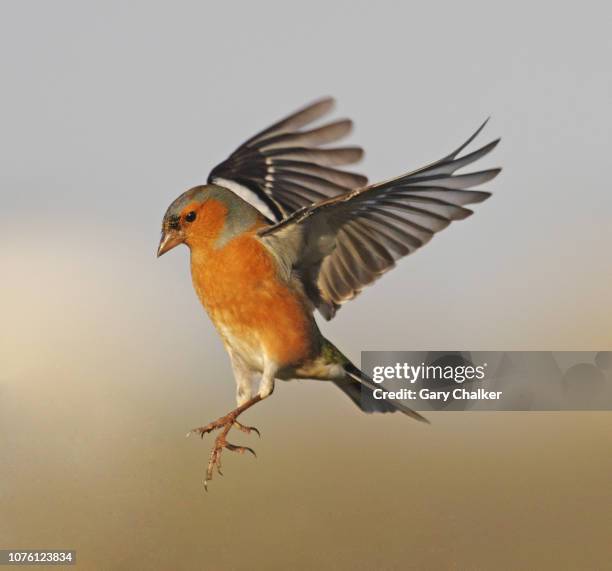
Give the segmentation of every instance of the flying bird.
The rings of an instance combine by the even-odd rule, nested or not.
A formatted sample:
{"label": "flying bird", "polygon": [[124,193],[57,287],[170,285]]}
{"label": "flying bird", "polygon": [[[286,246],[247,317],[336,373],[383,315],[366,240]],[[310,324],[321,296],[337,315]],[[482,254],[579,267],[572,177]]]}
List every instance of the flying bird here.
{"label": "flying bird", "polygon": [[215,421],[191,431],[202,436],[219,429],[209,458],[204,485],[212,479],[215,468],[220,474],[222,450],[254,453],[253,449],[228,443],[227,433],[234,427],[246,433],[259,431],[238,421],[241,414],[273,393],[275,380],[312,379],[331,381],[365,412],[401,412],[420,421],[425,418],[398,401],[377,400],[371,397],[376,384],[321,333],[313,315],[316,310],[329,321],[341,306],[390,269],[401,258],[424,246],[435,234],[456,220],[463,220],[473,213],[466,205],[485,201],[491,193],[473,188],[491,180],[500,172],[498,168],[455,174],[495,149],[499,138],[469,153],[462,153],[483,128],[486,122],[461,146],[443,158],[417,170],[371,186],[364,176],[338,168],[358,161],[364,152],[358,147],[327,147],[349,133],[352,121],[343,119],[312,128],[311,124],[332,110],[333,100],[328,97],[307,106],[251,137],[211,172],[206,184],[189,189],[171,203],[163,218],[158,257],[180,244],[189,246],[193,287],[222,339],[230,358],[237,387],[237,407]]}

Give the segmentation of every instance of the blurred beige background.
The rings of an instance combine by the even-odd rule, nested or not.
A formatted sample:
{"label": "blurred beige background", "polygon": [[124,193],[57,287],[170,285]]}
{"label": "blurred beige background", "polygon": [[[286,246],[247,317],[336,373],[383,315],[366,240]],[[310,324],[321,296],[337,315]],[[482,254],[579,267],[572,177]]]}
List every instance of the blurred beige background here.
{"label": "blurred beige background", "polygon": [[191,290],[186,250],[155,260],[160,221],[167,204],[184,189],[205,180],[208,170],[253,132],[313,98],[332,93],[340,100],[339,113],[356,119],[354,140],[369,151],[360,169],[373,179],[389,177],[443,156],[464,139],[488,113],[494,116],[482,139],[504,138],[488,163],[506,169],[490,187],[496,194],[468,221],[453,226],[340,312],[323,330],[355,360],[362,349],[610,350],[612,203],[608,171],[612,127],[609,16],[600,3],[583,2],[578,6],[468,3],[416,5],[385,2],[223,3],[77,2],[5,1],[0,8],[1,117],[0,302],[0,547],[77,549],[81,569],[583,569],[609,566],[612,519],[611,413],[438,413],[427,427],[396,416],[363,417],[338,391],[321,383],[286,383],[245,418],[262,430],[263,438],[234,437],[257,448],[258,458],[225,456],[225,478],[215,478],[207,495],[201,484],[210,442],[184,438],[185,431],[222,414],[233,404],[233,383],[226,354]]}

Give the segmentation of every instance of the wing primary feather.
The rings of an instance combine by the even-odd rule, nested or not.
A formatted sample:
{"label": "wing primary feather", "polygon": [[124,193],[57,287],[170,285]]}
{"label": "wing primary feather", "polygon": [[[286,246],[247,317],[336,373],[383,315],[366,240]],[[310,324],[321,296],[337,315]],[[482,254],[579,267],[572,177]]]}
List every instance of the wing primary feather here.
{"label": "wing primary feather", "polygon": [[245,142],[242,146],[251,146],[258,141],[267,135],[271,135],[279,132],[298,129],[320,118],[330,112],[333,108],[335,104],[335,100],[331,97],[325,97],[308,105],[289,115],[256,134]]}
{"label": "wing primary feather", "polygon": [[[441,187],[453,189],[462,189],[480,185],[493,179],[502,171],[498,168],[484,170],[470,173],[449,175],[441,177],[436,175],[417,177],[406,186],[418,186],[422,184],[430,185],[432,181],[437,182]],[[399,180],[398,186],[403,186]]]}
{"label": "wing primary feather", "polygon": [[438,162],[438,166],[427,169],[421,172],[427,172],[427,174],[450,174],[476,161],[491,152],[499,143],[501,139],[498,138],[478,149],[460,158],[454,158],[447,162]]}
{"label": "wing primary feather", "polygon": [[363,150],[359,147],[345,147],[329,149],[320,149],[300,147],[293,147],[286,149],[276,149],[265,152],[265,156],[277,158],[289,158],[297,161],[312,162],[324,166],[336,166],[355,163],[359,161],[363,156]]}
{"label": "wing primary feather", "polygon": [[353,189],[365,186],[368,180],[366,176],[359,174],[340,170],[312,163],[308,163],[283,159],[278,159],[274,161],[274,172],[279,173],[301,173],[310,174],[333,182],[347,189]]}
{"label": "wing primary feather", "polygon": [[487,117],[474,133],[461,145],[454,151],[439,161],[440,162],[444,162],[448,160],[453,159],[474,140],[480,133],[484,128],[489,121],[491,117]]}
{"label": "wing primary feather", "polygon": [[250,144],[251,148],[255,148],[265,151],[277,148],[287,148],[312,145],[316,146],[333,142],[349,134],[352,129],[352,121],[348,119],[343,119],[322,126],[312,130],[292,133],[283,133],[267,138],[261,140],[255,144]]}

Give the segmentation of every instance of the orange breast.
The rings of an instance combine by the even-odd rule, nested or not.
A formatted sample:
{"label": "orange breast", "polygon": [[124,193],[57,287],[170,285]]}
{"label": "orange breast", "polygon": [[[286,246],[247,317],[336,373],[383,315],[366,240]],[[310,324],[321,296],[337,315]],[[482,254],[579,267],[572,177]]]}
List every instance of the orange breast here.
{"label": "orange breast", "polygon": [[231,345],[239,345],[241,352],[245,350],[256,353],[252,356],[261,360],[265,355],[281,367],[297,363],[309,357],[312,353],[313,323],[312,315],[298,292],[294,291],[278,278],[274,259],[255,236],[253,231],[229,240],[223,247],[217,249],[208,241],[192,245],[191,263],[193,284],[201,301],[223,337]]}

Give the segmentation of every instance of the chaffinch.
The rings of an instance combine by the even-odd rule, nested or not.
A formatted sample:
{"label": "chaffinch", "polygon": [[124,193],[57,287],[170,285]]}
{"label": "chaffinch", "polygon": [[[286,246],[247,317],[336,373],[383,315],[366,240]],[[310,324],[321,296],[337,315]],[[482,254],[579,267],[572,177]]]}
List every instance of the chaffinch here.
{"label": "chaffinch", "polygon": [[[398,259],[417,250],[453,221],[465,219],[473,212],[464,206],[486,200],[491,193],[472,189],[494,178],[501,169],[489,169],[460,175],[454,173],[492,151],[500,139],[462,156],[462,152],[482,130],[484,124],[460,147],[440,160],[402,176],[369,186],[366,177],[337,168],[358,161],[364,152],[358,147],[320,147],[343,138],[352,128],[348,118],[306,130],[301,129],[329,112],[334,102],[329,97],[309,105],[248,139],[226,160],[213,169],[206,184],[188,190],[171,203],[164,216],[158,257],[180,244],[187,244],[191,253],[191,270],[194,289],[221,337],[230,357],[237,386],[237,407],[224,416],[192,431],[201,435],[220,429],[210,456],[205,479],[205,488],[216,467],[220,474],[222,449],[254,453],[251,448],[233,445],[225,439],[232,426],[247,433],[258,430],[237,421],[240,414],[273,393],[275,379],[314,379],[332,381],[365,412],[402,412],[418,420],[426,420],[400,402],[371,398],[375,383],[322,335],[313,315],[316,309],[328,321],[349,300],[395,265]],[[260,377],[257,391],[253,393],[253,380]]]}

